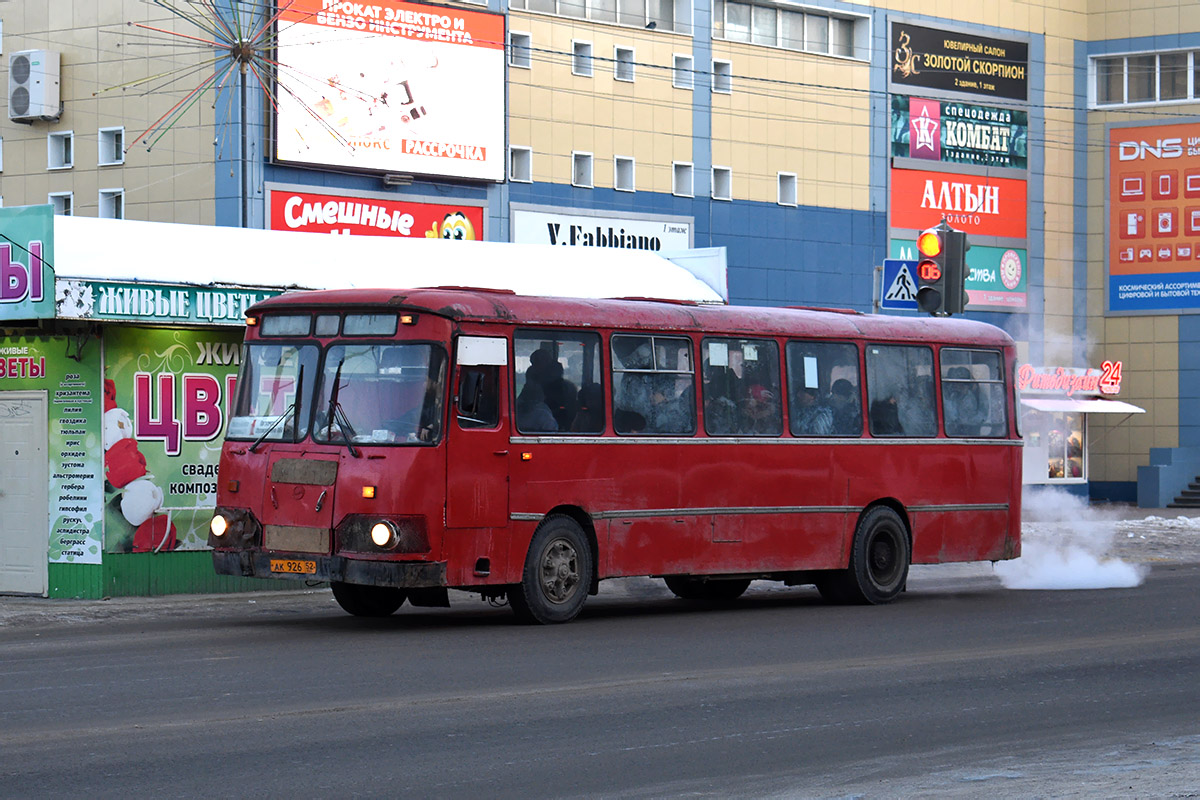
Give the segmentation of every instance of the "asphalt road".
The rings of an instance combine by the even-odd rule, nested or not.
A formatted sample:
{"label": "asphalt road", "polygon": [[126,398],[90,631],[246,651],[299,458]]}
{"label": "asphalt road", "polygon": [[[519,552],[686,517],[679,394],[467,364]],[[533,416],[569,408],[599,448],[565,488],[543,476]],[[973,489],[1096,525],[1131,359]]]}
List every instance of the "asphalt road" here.
{"label": "asphalt road", "polygon": [[614,583],[572,625],[519,627],[508,614],[461,594],[452,609],[405,609],[384,621],[344,616],[326,591],[209,598],[164,598],[89,606],[100,611],[13,616],[0,629],[0,797],[345,796],[430,797],[761,797],[1196,796],[1200,778],[1200,564],[1157,565],[1137,589],[1011,592],[990,576],[932,569],[914,572],[907,594],[891,607],[826,607],[811,589],[753,590],[732,607],[710,608],[675,600],[649,579]]}

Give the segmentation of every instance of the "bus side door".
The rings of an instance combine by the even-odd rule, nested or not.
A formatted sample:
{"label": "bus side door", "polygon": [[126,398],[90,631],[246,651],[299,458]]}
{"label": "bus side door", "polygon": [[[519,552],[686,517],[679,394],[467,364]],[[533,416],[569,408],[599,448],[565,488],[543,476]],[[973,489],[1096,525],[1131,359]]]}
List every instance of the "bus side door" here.
{"label": "bus side door", "polygon": [[509,505],[509,486],[508,465],[509,433],[505,411],[507,394],[503,387],[507,379],[508,341],[502,337],[459,336],[456,343],[457,352],[447,458],[446,524],[448,528],[504,527],[508,525]]}

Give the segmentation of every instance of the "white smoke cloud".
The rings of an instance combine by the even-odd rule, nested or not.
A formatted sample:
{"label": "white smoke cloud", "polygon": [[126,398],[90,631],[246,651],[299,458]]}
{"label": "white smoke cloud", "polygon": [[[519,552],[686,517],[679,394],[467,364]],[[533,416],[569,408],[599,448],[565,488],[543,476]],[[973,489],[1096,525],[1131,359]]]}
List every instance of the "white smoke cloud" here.
{"label": "white smoke cloud", "polygon": [[1130,564],[1108,555],[1117,531],[1117,518],[1091,507],[1084,501],[1058,488],[1028,489],[1023,498],[1022,555],[1019,559],[996,563],[995,571],[1006,588],[1050,590],[1126,588],[1141,585],[1148,571],[1144,565]]}

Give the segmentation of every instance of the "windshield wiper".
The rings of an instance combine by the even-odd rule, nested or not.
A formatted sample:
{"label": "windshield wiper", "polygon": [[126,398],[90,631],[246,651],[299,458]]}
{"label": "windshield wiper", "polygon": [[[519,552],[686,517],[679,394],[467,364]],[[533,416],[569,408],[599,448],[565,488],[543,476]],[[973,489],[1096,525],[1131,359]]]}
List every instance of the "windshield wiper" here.
{"label": "windshield wiper", "polygon": [[299,430],[300,416],[302,405],[304,368],[302,364],[299,369],[296,399],[280,414],[267,430],[262,433],[249,448],[250,453],[256,452],[256,449],[290,412],[293,412],[293,441],[295,441]]}
{"label": "windshield wiper", "polygon": [[355,432],[347,417],[346,413],[338,401],[340,390],[340,377],[344,361],[344,357],[338,364],[331,389],[329,401],[329,416],[326,431],[326,438],[329,439],[332,435],[332,430],[336,421],[338,425],[338,429],[349,450],[352,457],[358,458],[359,454],[352,441]]}

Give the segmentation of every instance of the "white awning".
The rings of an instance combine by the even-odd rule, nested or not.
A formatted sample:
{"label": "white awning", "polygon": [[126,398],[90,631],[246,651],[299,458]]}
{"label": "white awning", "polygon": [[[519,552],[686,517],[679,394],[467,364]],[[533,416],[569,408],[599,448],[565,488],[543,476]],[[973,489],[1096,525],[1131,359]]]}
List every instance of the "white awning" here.
{"label": "white awning", "polygon": [[673,254],[680,264],[653,252],[640,250],[376,236],[349,236],[92,218],[55,215],[55,277],[95,280],[315,289],[352,288],[410,288],[448,286],[511,289],[519,294],[572,297],[640,297],[715,303],[724,303],[723,293],[712,287],[724,285],[725,253],[722,247]]}
{"label": "white awning", "polygon": [[1082,399],[1068,398],[1037,398],[1021,397],[1021,403],[1035,410],[1053,412],[1094,413],[1121,413],[1126,414],[1145,413],[1145,409],[1120,401],[1095,398]]}

